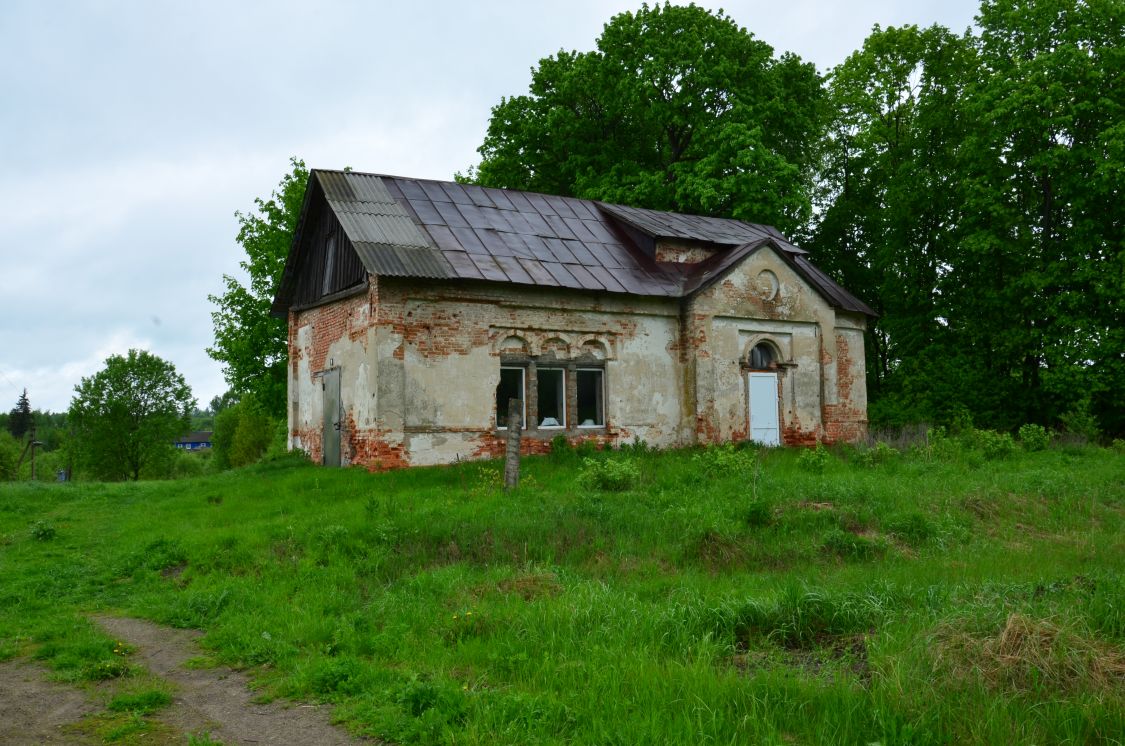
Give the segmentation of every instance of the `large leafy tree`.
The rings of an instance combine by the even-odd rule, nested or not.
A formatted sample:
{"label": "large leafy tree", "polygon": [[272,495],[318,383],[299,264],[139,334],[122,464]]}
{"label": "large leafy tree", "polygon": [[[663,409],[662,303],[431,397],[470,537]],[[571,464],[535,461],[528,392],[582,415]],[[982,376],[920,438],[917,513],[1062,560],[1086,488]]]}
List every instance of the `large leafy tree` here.
{"label": "large leafy tree", "polygon": [[1119,433],[1125,424],[1125,283],[1125,97],[1125,4],[1098,0],[984,0],[978,17],[980,66],[968,90],[966,111],[974,126],[964,145],[965,232],[952,302],[958,309],[961,338],[974,344],[992,388],[1002,394],[1009,421],[1034,420],[1060,413],[1085,396],[1094,396],[1103,425]]}
{"label": "large leafy tree", "polygon": [[1125,165],[1125,46],[1125,5],[1078,0],[985,0],[978,17],[979,33],[957,37],[942,29],[876,29],[862,48],[829,76],[833,115],[822,174],[823,200],[813,234],[814,255],[883,314],[874,327],[869,368],[873,418],[892,423],[948,417],[956,409],[969,410],[978,422],[1005,429],[1026,421],[1057,424],[1061,415],[1091,396],[1103,426],[1117,433],[1125,427],[1125,200],[1120,199]]}
{"label": "large leafy tree", "polygon": [[235,212],[240,227],[237,240],[246,252],[246,259],[239,264],[249,277],[248,285],[229,275],[223,275],[225,289],[222,295],[210,295],[208,299],[219,307],[212,314],[216,342],[206,350],[210,356],[223,364],[224,375],[232,392],[238,395],[252,395],[273,417],[285,417],[286,411],[287,321],[270,317],[270,309],[296,228],[308,179],[308,171],[303,161],[293,158],[290,162],[291,167],[269,199],[255,198],[255,210],[249,213]]}
{"label": "large leafy tree", "polygon": [[170,454],[175,440],[190,428],[190,415],[196,403],[188,386],[172,364],[146,351],[130,350],[126,356],[114,355],[106,359],[104,369],[76,385],[68,416],[76,434],[74,442],[80,457],[93,474],[103,479],[139,479],[143,470]]}
{"label": "large leafy tree", "polygon": [[[863,46],[829,75],[828,92],[833,114],[823,148],[822,179],[818,199],[821,209],[809,243],[818,263],[871,303],[880,316],[872,325],[867,347],[873,419],[897,423],[939,417],[958,400],[948,390],[961,386],[947,322],[958,313],[947,303],[947,274],[953,262],[962,213],[957,154],[967,132],[962,101],[969,76],[975,65],[975,51],[969,41],[937,26],[925,29],[913,27],[874,29]],[[925,378],[925,386],[917,387],[919,375]]]}
{"label": "large leafy tree", "polygon": [[475,178],[484,185],[531,190],[692,213],[734,217],[775,224],[783,230],[795,230],[809,217],[813,149],[822,125],[823,95],[816,69],[790,54],[775,58],[772,49],[725,15],[697,7],[664,4],[616,15],[605,27],[594,52],[561,52],[542,60],[533,72],[529,94],[502,99],[493,109]]}

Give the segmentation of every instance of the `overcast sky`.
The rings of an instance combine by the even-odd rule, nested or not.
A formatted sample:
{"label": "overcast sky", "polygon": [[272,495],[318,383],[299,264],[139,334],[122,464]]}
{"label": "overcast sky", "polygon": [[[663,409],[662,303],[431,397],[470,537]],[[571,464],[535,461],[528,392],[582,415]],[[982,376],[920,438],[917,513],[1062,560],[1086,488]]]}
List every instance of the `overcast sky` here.
{"label": "overcast sky", "polygon": [[[219,366],[204,354],[213,337],[207,294],[220,292],[222,274],[237,274],[241,257],[234,211],[252,209],[254,197],[267,196],[286,172],[292,155],[313,166],[445,179],[475,163],[491,107],[503,96],[525,93],[536,61],[561,49],[590,50],[605,21],[641,3],[611,0],[428,2],[260,2],[0,0],[0,248],[0,412],[10,409],[25,386],[35,409],[65,410],[80,378],[97,372],[108,355],[142,347],[172,361],[191,385],[201,407],[226,389]],[[702,3],[725,12],[778,52],[791,51],[827,71],[860,46],[873,25],[941,24],[961,32],[973,22],[976,0],[787,0]]]}

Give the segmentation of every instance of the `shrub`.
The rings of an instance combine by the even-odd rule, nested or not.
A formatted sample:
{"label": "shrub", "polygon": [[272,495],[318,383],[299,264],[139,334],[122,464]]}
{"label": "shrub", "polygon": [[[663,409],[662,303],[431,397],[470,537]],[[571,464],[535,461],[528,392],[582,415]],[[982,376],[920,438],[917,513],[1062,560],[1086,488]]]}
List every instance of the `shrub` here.
{"label": "shrub", "polygon": [[1090,442],[1095,442],[1102,436],[1096,417],[1091,411],[1091,404],[1090,399],[1087,395],[1075,403],[1071,410],[1060,417],[1064,430],[1069,434]]}
{"label": "shrub", "polygon": [[773,522],[774,518],[773,506],[772,502],[764,498],[756,498],[749,503],[744,514],[746,525],[750,527],[763,527],[769,525]]}
{"label": "shrub", "polygon": [[289,435],[288,424],[284,419],[275,421],[271,440],[263,456],[263,460],[268,461],[274,461],[286,457],[289,452],[288,445],[288,439]]}
{"label": "shrub", "polygon": [[756,460],[756,451],[736,448],[733,444],[727,443],[719,446],[708,447],[692,456],[692,462],[704,476],[724,476],[747,472],[753,468]]}
{"label": "shrub", "polygon": [[9,481],[17,479],[16,468],[22,448],[19,442],[6,430],[0,430],[0,481]]}
{"label": "shrub", "polygon": [[640,471],[635,463],[627,459],[603,459],[585,458],[579,478],[579,484],[588,489],[596,489],[606,491],[625,491],[634,487],[640,481]]}
{"label": "shrub", "polygon": [[857,460],[860,465],[869,468],[873,468],[886,463],[898,457],[900,452],[886,443],[879,441],[874,446],[859,453]]}
{"label": "shrub", "polygon": [[827,450],[822,444],[818,443],[815,448],[804,450],[798,458],[798,464],[802,469],[816,473],[822,473],[829,463],[831,458]]}
{"label": "shrub", "polygon": [[177,450],[169,465],[168,476],[174,479],[201,476],[206,469],[206,459],[201,453],[194,453],[182,450]]}
{"label": "shrub", "polygon": [[1026,451],[1039,451],[1043,450],[1048,446],[1050,439],[1050,432],[1040,425],[1034,424],[1023,424],[1018,431],[1018,437],[1021,444]]}
{"label": "shrub", "polygon": [[973,449],[982,454],[986,460],[994,460],[1006,458],[1013,454],[1016,449],[1016,443],[1009,433],[1000,433],[990,430],[975,430],[966,435]]}
{"label": "shrub", "polygon": [[550,452],[552,456],[564,456],[570,453],[572,449],[568,440],[565,435],[560,434],[553,437],[550,442]]}

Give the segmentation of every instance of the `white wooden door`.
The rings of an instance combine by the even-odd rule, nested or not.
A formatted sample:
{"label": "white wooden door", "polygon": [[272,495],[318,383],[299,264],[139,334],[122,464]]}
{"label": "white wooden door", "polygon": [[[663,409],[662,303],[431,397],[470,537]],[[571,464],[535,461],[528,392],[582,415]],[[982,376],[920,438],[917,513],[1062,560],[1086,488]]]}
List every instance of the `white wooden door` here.
{"label": "white wooden door", "polygon": [[752,441],[771,446],[780,445],[779,410],[778,381],[776,373],[750,372],[748,376],[750,433]]}

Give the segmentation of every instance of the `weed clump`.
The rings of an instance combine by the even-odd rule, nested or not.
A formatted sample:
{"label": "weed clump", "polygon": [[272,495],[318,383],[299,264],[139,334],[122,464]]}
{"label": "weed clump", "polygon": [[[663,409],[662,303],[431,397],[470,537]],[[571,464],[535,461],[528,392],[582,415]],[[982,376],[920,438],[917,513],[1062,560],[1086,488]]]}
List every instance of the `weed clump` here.
{"label": "weed clump", "polygon": [[640,481],[640,471],[638,467],[633,461],[626,459],[603,459],[585,458],[579,477],[579,482],[584,488],[614,492],[622,492],[634,488]]}
{"label": "weed clump", "polygon": [[743,514],[744,519],[747,526],[753,528],[765,527],[772,524],[774,520],[774,507],[772,501],[761,496],[750,501],[747,505]]}
{"label": "weed clump", "polygon": [[38,541],[50,541],[57,537],[57,529],[50,523],[43,520],[36,520],[30,526],[29,530],[32,537]]}
{"label": "weed clump", "polygon": [[172,698],[168,692],[158,689],[153,689],[131,694],[118,694],[110,700],[107,707],[110,711],[138,713],[142,715],[148,715],[171,704]]}
{"label": "weed clump", "polygon": [[826,533],[822,541],[822,550],[843,558],[866,560],[882,556],[887,552],[887,543],[882,537],[876,538],[871,538],[837,528]]}
{"label": "weed clump", "polygon": [[809,648],[828,637],[869,632],[884,620],[888,600],[876,594],[833,594],[814,589],[790,586],[783,589],[772,603],[751,599],[735,611],[734,618],[735,636],[743,646],[752,638],[764,638],[790,648]]}
{"label": "weed clump", "polygon": [[1125,675],[1125,653],[1111,645],[1088,637],[1071,628],[1017,613],[1008,616],[1002,629],[994,635],[977,635],[963,631],[960,624],[949,623],[937,629],[934,648],[939,662],[956,680],[977,678],[990,688],[1026,693],[1042,692],[1111,691],[1119,687]]}
{"label": "weed clump", "polygon": [[142,548],[129,554],[122,562],[120,570],[121,575],[132,575],[139,570],[162,571],[186,564],[188,559],[186,551],[178,541],[161,537],[148,543]]}
{"label": "weed clump", "polygon": [[919,546],[933,537],[936,533],[933,523],[927,516],[922,513],[915,511],[898,515],[888,520],[884,527],[894,537],[912,546]]}
{"label": "weed clump", "polygon": [[859,464],[867,468],[874,468],[892,461],[898,457],[901,453],[897,449],[881,441],[876,443],[873,447],[865,449],[858,454],[857,460]]}

